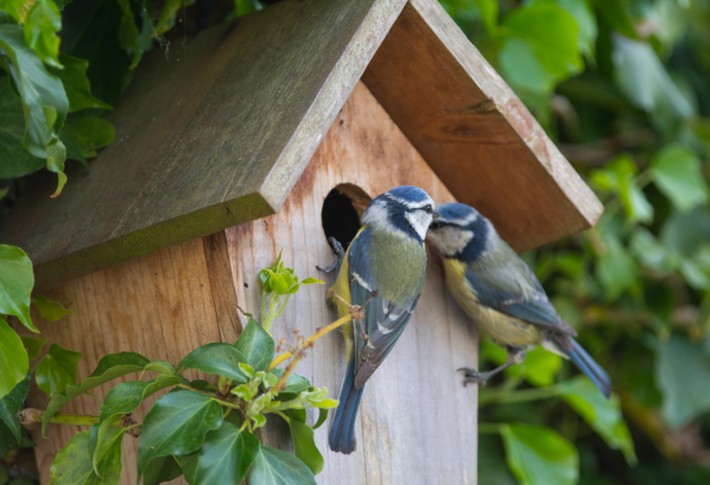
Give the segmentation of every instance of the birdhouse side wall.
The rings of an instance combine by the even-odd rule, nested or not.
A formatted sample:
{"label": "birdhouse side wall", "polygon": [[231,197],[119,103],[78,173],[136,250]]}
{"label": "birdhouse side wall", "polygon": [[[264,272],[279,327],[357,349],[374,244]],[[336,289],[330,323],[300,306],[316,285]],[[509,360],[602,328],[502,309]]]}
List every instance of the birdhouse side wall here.
{"label": "birdhouse side wall", "polygon": [[[476,483],[476,386],[463,387],[456,368],[477,363],[477,343],[475,333],[446,292],[440,263],[434,255],[429,262],[424,290],[414,316],[392,352],[366,385],[356,428],[358,448],[351,456],[334,453],[328,449],[326,426],[316,431],[316,443],[324,453],[325,467],[317,481],[323,484]],[[428,191],[437,202],[452,201],[451,195],[361,82],[347,101],[284,205],[277,213],[250,224],[236,226],[226,231],[232,271],[238,301],[247,309],[259,309],[261,289],[257,280],[258,270],[271,264],[280,252],[284,261],[301,277],[316,276],[331,284],[335,275],[318,274],[315,265],[327,266],[335,259],[326,240],[321,219],[324,201],[331,190],[342,184],[354,184],[372,197],[395,186],[406,184],[417,185]],[[274,337],[283,340],[285,350],[296,344],[297,335],[308,336],[337,318],[336,311],[326,304],[324,286],[308,286],[298,291],[273,327]],[[320,340],[299,365],[296,372],[307,377],[314,385],[327,387],[331,396],[337,399],[346,366],[346,359],[342,336],[337,332]],[[274,442],[288,446],[287,433],[278,429],[268,437]]]}

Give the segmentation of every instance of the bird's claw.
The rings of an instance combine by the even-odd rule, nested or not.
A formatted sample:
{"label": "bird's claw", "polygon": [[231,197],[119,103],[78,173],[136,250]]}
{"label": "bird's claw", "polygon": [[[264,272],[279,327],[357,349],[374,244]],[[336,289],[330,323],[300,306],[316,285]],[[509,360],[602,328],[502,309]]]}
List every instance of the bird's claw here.
{"label": "bird's claw", "polygon": [[328,240],[332,249],[335,254],[337,258],[335,262],[328,266],[322,267],[316,264],[316,268],[320,271],[324,273],[330,273],[334,271],[339,268],[341,264],[344,257],[345,252],[343,246],[338,240],[333,237],[329,237]]}
{"label": "bird's claw", "polygon": [[481,384],[485,384],[490,377],[490,373],[486,372],[480,372],[475,369],[469,368],[460,368],[456,370],[462,372],[464,376],[463,383],[464,387],[469,383]]}

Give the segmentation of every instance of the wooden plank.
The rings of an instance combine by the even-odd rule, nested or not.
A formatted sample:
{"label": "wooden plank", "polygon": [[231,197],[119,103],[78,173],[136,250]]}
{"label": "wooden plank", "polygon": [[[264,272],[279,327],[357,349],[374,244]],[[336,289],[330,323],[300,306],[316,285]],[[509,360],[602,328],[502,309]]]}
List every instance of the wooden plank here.
{"label": "wooden plank", "polygon": [[144,63],[112,116],[117,128],[117,140],[93,163],[87,176],[73,173],[60,199],[48,200],[49,186],[42,184],[22,196],[12,214],[0,227],[0,241],[23,246],[35,263],[38,284],[45,285],[81,274],[274,212],[284,200],[404,4],[406,0],[314,0],[306,2],[290,0],[199,35],[194,41],[171,45],[152,54]]}
{"label": "wooden plank", "polygon": [[[328,450],[326,425],[316,431],[316,440],[325,457],[325,468],[317,478],[323,484],[476,483],[477,425],[476,386],[463,387],[457,368],[477,362],[475,331],[446,292],[440,262],[434,256],[430,261],[423,295],[412,320],[394,350],[368,383],[363,397],[357,429],[358,447],[353,455],[336,454]],[[356,88],[279,212],[254,223],[240,225],[226,231],[234,282],[239,302],[249,309],[259,308],[260,290],[256,276],[258,270],[272,263],[279,251],[283,251],[283,258],[301,277],[320,276],[313,266],[331,262],[333,257],[325,239],[321,218],[323,203],[330,190],[340,184],[354,184],[373,196],[397,185],[412,184],[423,187],[438,201],[453,200],[451,195],[364,86],[360,84]],[[324,287],[310,286],[303,289],[291,300],[286,310],[272,328],[275,336],[293,345],[295,329],[305,336],[336,318],[335,312],[324,303]],[[327,387],[332,395],[337,397],[345,370],[342,337],[334,334],[318,342],[295,370],[317,385]],[[289,440],[281,431],[268,434],[270,442],[288,446]]]}
{"label": "wooden plank", "polygon": [[[51,290],[47,295],[68,305],[73,312],[58,323],[43,323],[39,315],[32,315],[46,339],[83,354],[79,368],[80,379],[87,377],[104,354],[125,351],[138,352],[152,359],[164,359],[176,364],[192,349],[209,342],[218,341],[235,342],[240,329],[236,311],[236,295],[232,284],[224,237],[221,233],[222,242],[216,237],[193,240],[71,281]],[[47,439],[42,438],[38,429],[33,433],[38,466],[42,483],[48,483],[50,466],[55,454],[78,429],[66,426],[49,425]],[[62,411],[97,415],[101,401],[110,387],[105,385],[69,403]],[[137,484],[135,461],[138,441],[127,436],[123,449],[124,474],[122,484]],[[43,408],[46,404],[45,397],[36,391],[29,400],[32,406]],[[135,414],[141,420],[146,406]]]}
{"label": "wooden plank", "polygon": [[518,249],[527,249],[558,239],[591,226],[599,217],[603,209],[600,203],[511,90],[465,36],[436,0],[410,0],[370,64],[363,78],[369,88],[444,183],[459,200],[474,205],[493,220],[503,236]]}

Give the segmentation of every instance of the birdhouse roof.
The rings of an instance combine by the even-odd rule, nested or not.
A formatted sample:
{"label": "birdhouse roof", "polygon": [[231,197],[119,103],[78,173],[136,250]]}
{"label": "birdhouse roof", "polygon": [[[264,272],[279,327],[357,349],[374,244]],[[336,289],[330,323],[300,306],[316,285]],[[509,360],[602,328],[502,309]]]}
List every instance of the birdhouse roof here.
{"label": "birdhouse roof", "polygon": [[2,242],[21,245],[33,259],[38,283],[45,284],[72,277],[278,211],[357,82],[362,80],[457,200],[473,204],[493,219],[502,234],[518,249],[534,247],[591,226],[603,211],[600,203],[518,99],[435,0],[314,0],[281,2],[262,11],[206,31],[191,40],[175,41],[146,58],[111,118],[117,127],[117,138],[85,172],[75,171],[59,199],[49,200],[50,187],[41,181],[22,195],[0,228]]}

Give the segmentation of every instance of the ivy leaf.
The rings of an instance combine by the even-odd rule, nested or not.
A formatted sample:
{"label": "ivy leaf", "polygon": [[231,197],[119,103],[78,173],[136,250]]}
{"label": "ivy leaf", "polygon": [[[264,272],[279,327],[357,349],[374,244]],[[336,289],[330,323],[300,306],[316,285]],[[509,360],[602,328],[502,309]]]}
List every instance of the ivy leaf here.
{"label": "ivy leaf", "polygon": [[29,369],[29,365],[27,353],[20,338],[5,320],[3,316],[0,316],[0,370],[0,396],[4,397],[10,393],[25,377]]}
{"label": "ivy leaf", "polygon": [[[177,457],[169,456],[152,459],[143,476],[143,485],[155,485],[173,480],[183,474],[183,470],[177,460]],[[192,481],[188,479],[188,484]],[[187,474],[185,478],[187,479]]]}
{"label": "ivy leaf", "polygon": [[100,410],[99,417],[101,421],[109,420],[118,415],[123,415],[132,413],[146,398],[158,391],[178,384],[182,381],[179,376],[161,375],[152,380],[147,382],[143,381],[131,381],[120,383],[113,387],[105,397]]}
{"label": "ivy leaf", "polygon": [[85,59],[81,59],[62,52],[60,59],[65,68],[56,72],[56,73],[63,83],[69,103],[69,112],[74,112],[86,109],[112,109],[111,106],[93,96],[89,79],[87,76],[87,70],[90,63]]}
{"label": "ivy leaf", "polygon": [[556,0],[557,3],[573,16],[579,28],[578,40],[578,47],[581,53],[590,59],[593,59],[594,55],[597,36],[597,25],[595,16],[590,4],[589,0]]}
{"label": "ivy leaf", "polygon": [[[0,314],[16,316],[24,326],[35,333],[39,333],[38,329],[33,325],[30,315],[30,296],[34,283],[34,277],[32,263],[26,253],[18,247],[4,244],[0,244]],[[21,378],[24,377],[24,371]]]}
{"label": "ivy leaf", "polygon": [[64,391],[68,386],[77,382],[77,371],[79,362],[81,357],[81,353],[63,348],[57,344],[52,344],[47,354],[40,362],[35,375],[37,386],[49,396],[54,396]]}
{"label": "ivy leaf", "polygon": [[75,434],[65,446],[58,452],[50,468],[50,483],[57,485],[97,484],[102,483],[94,473],[92,465],[91,430],[88,430]]}
{"label": "ivy leaf", "polygon": [[239,368],[239,363],[243,363],[247,361],[242,353],[233,346],[225,343],[211,343],[203,346],[199,347],[188,354],[179,364],[177,368],[178,371],[186,369],[197,369],[210,374],[214,374],[230,378],[239,383],[246,383],[248,379]]}
{"label": "ivy leaf", "polygon": [[[137,14],[133,12],[130,0],[117,0],[121,13],[119,29],[119,41],[122,47],[132,54],[133,59],[129,69],[134,69],[138,64],[142,58],[144,52],[150,48],[152,44],[152,35],[154,31],[154,26],[147,8],[143,8],[139,7]],[[140,28],[135,21],[136,17],[140,17]]]}
{"label": "ivy leaf", "polygon": [[598,390],[590,380],[583,377],[578,377],[559,384],[558,387],[562,393],[562,397],[605,441],[610,448],[622,451],[628,464],[632,466],[637,463],[633,442],[628,428],[623,418],[618,397],[614,395],[609,399],[605,398]]}
{"label": "ivy leaf", "polygon": [[96,368],[89,377],[77,385],[69,385],[63,392],[52,395],[42,420],[42,434],[45,434],[47,425],[56,412],[65,404],[79,395],[89,390],[113,379],[130,373],[143,370],[150,362],[147,358],[139,354],[131,352],[122,352],[104,356],[99,362]]}
{"label": "ivy leaf", "polygon": [[701,164],[697,155],[688,149],[678,144],[672,144],[665,147],[653,157],[651,165],[655,184],[673,203],[681,211],[687,211],[696,206],[707,202],[707,187],[701,169]]}
{"label": "ivy leaf", "polygon": [[[280,395],[285,394],[297,394],[311,387],[310,382],[306,378],[294,373],[291,373],[286,380],[285,387],[279,393]],[[276,368],[270,372],[279,379],[284,374],[284,369],[280,368]]]}
{"label": "ivy leaf", "polygon": [[69,158],[83,162],[98,155],[98,149],[105,147],[111,144],[115,137],[115,127],[111,122],[101,117],[90,115],[81,115],[75,116],[73,115],[68,118],[61,135],[63,141],[66,145]]}
{"label": "ivy leaf", "polygon": [[155,27],[155,33],[158,35],[162,35],[173,28],[178,11],[194,4],[195,0],[166,0]]}
{"label": "ivy leaf", "polygon": [[690,342],[684,337],[673,335],[669,340],[660,344],[657,349],[657,358],[655,364],[655,375],[657,384],[663,394],[662,415],[670,427],[675,428],[682,426],[698,415],[710,410],[710,394],[706,392],[707,384],[710,380],[710,359],[703,352],[701,347]]}
{"label": "ivy leaf", "polygon": [[25,399],[29,390],[30,377],[28,374],[24,379],[19,382],[11,392],[0,399],[0,421],[4,422],[15,438],[18,444],[21,440],[21,427],[18,416],[19,411],[23,408]]}
{"label": "ivy leaf", "polygon": [[517,479],[523,485],[544,485],[553,484],[557,485],[574,484],[578,481],[579,458],[576,450],[572,444],[551,429],[543,426],[526,424],[506,424],[501,427],[501,431],[506,453],[506,459],[510,468]]}
{"label": "ivy leaf", "polygon": [[250,318],[247,325],[242,332],[237,341],[234,347],[244,356],[245,362],[252,366],[257,371],[266,370],[274,357],[274,342],[272,337],[252,318]]}
{"label": "ivy leaf", "polygon": [[305,423],[295,419],[289,419],[288,423],[294,447],[294,453],[299,459],[303,461],[314,474],[318,474],[323,468],[324,464],[324,460],[314,441],[314,430]]}
{"label": "ivy leaf", "polygon": [[9,24],[0,24],[0,51],[3,51],[12,68],[4,66],[10,73],[22,101],[25,114],[25,134],[23,144],[32,155],[44,159],[48,170],[57,174],[58,178],[57,188],[53,196],[59,195],[67,179],[63,171],[67,151],[57,135],[68,113],[68,101],[61,81],[47,71],[39,57],[25,45],[21,26]]}
{"label": "ivy leaf", "polygon": [[43,318],[48,321],[53,322],[57,321],[63,317],[72,313],[72,311],[64,307],[60,302],[59,302],[40,295],[32,297],[31,301],[32,303]]}
{"label": "ivy leaf", "polygon": [[511,83],[531,92],[544,94],[550,92],[555,83],[581,70],[583,65],[578,43],[579,28],[573,16],[566,10],[551,0],[536,0],[516,9],[504,20],[503,25],[505,34],[500,52],[500,62],[505,76]]}
{"label": "ivy leaf", "polygon": [[30,360],[37,358],[48,341],[47,339],[30,337],[28,336],[22,336],[21,339]]}
{"label": "ivy leaf", "polygon": [[23,107],[18,95],[14,92],[10,82],[0,71],[0,179],[8,179],[20,177],[37,171],[45,167],[45,161],[32,155],[23,147],[24,133],[24,116]]}
{"label": "ivy leaf", "polygon": [[519,365],[510,367],[507,371],[510,375],[514,375],[519,374],[532,384],[538,386],[548,386],[553,384],[554,379],[562,365],[562,358],[558,355],[548,351],[540,347],[536,347],[527,353],[523,362]]}
{"label": "ivy leaf", "polygon": [[61,28],[61,14],[56,4],[51,0],[36,0],[28,13],[24,23],[24,38],[26,43],[39,57],[44,63],[61,69],[62,65],[58,58],[59,52],[60,39],[57,33]]}
{"label": "ivy leaf", "polygon": [[127,429],[110,421],[105,421],[92,427],[90,450],[93,449],[91,460],[94,474],[101,479],[100,484],[119,484],[121,480],[121,475],[122,465],[121,461],[122,449],[122,441]]}
{"label": "ivy leaf", "polygon": [[694,111],[693,107],[680,90],[668,73],[650,44],[629,39],[617,34],[614,38],[614,50],[612,58],[614,65],[616,82],[628,98],[638,107],[654,115],[652,119],[661,129],[667,132],[673,128],[679,120],[691,117]]}
{"label": "ivy leaf", "polygon": [[219,428],[223,421],[222,407],[209,397],[200,393],[184,390],[179,390],[162,396],[147,414],[143,423],[138,452],[138,466],[139,476],[142,476],[148,463],[154,458],[171,455],[183,455],[191,453],[197,450],[202,446],[209,431]]}
{"label": "ivy leaf", "polygon": [[599,257],[596,267],[597,278],[604,289],[607,300],[612,300],[618,297],[624,291],[635,283],[637,278],[637,267],[635,261],[621,245],[609,245],[606,249]]}
{"label": "ivy leaf", "polygon": [[240,431],[238,427],[231,423],[224,421],[218,430],[210,433],[205,441],[199,454],[194,480],[190,483],[208,485],[220,483],[242,483],[255,459],[260,446],[258,439],[246,431]]}
{"label": "ivy leaf", "polygon": [[260,446],[249,477],[249,481],[250,485],[289,485],[297,483],[301,485],[316,485],[315,477],[308,467],[300,460],[293,455],[278,449],[264,446]]}

